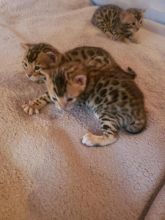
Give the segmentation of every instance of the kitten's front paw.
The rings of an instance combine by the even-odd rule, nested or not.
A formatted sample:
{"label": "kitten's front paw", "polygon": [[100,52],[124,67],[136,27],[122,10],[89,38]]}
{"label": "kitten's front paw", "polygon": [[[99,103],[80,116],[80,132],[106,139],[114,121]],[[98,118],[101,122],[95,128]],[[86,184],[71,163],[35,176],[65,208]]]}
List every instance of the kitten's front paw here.
{"label": "kitten's front paw", "polygon": [[28,101],[30,102],[27,104],[22,105],[22,107],[25,113],[30,114],[28,115],[38,114],[39,113],[39,109],[37,105],[35,105],[37,104],[32,101]]}
{"label": "kitten's front paw", "polygon": [[105,32],[106,36],[112,40],[115,41],[119,40],[113,35],[113,34],[109,32]]}
{"label": "kitten's front paw", "polygon": [[122,39],[121,40],[122,43],[130,44],[130,39],[126,38]]}
{"label": "kitten's front paw", "polygon": [[111,39],[113,40],[113,35],[109,32],[105,32],[106,36]]}
{"label": "kitten's front paw", "polygon": [[139,43],[137,39],[135,38],[130,38],[129,40],[133,43],[138,44]]}

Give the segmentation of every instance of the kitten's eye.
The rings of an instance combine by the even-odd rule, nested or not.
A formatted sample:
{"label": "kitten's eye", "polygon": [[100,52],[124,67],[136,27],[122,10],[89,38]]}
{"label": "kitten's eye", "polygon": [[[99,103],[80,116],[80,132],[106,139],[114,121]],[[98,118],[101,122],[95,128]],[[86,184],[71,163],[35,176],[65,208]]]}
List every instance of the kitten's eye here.
{"label": "kitten's eye", "polygon": [[73,98],[67,98],[68,103],[69,102],[73,101]]}
{"label": "kitten's eye", "polygon": [[135,22],[133,22],[132,25],[135,25]]}
{"label": "kitten's eye", "polygon": [[35,71],[38,71],[40,68],[40,66],[36,65],[35,67]]}
{"label": "kitten's eye", "polygon": [[26,69],[27,67],[28,66],[26,62],[23,62],[23,65]]}

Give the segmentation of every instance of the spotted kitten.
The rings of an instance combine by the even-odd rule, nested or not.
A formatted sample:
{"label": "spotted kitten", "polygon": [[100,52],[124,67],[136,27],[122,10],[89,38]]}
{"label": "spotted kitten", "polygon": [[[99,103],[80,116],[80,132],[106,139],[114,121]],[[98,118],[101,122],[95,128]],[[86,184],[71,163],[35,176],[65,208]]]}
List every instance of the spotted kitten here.
{"label": "spotted kitten", "polygon": [[[110,54],[105,50],[101,48],[97,47],[78,47],[68,51],[64,54],[61,53],[50,44],[42,43],[36,44],[25,44],[22,46],[26,49],[25,55],[23,61],[23,66],[25,70],[27,77],[31,80],[35,82],[41,83],[45,81],[45,77],[42,73],[43,70],[47,70],[47,72],[52,72],[50,71],[65,63],[73,61],[76,61],[88,66],[92,67],[93,66],[98,69],[102,68],[110,68],[114,66],[118,66],[117,64]],[[25,112],[31,115],[39,112],[39,110],[49,103],[52,102],[51,101],[47,92],[35,100],[30,102],[22,106]],[[133,78],[137,75],[128,67],[128,75]]]}
{"label": "spotted kitten", "polygon": [[88,132],[82,139],[82,143],[88,146],[104,146],[115,142],[117,139],[119,128],[123,128],[127,131],[134,134],[142,131],[146,125],[146,114],[144,106],[144,98],[142,93],[134,81],[119,67],[110,68],[99,70],[93,67],[86,67],[79,63],[71,62],[66,64],[65,64],[54,71],[50,77],[49,73],[42,71],[46,78],[46,84],[50,98],[59,108],[67,108],[73,105],[77,101],[85,103],[95,114],[99,120],[101,125],[102,135],[99,136]]}
{"label": "spotted kitten", "polygon": [[56,68],[60,63],[63,56],[62,55],[58,50],[51,45],[49,44],[44,43],[32,44],[26,43],[28,44],[22,44],[22,46],[25,50],[25,54],[22,62],[23,66],[24,69],[27,77],[31,80],[38,83],[42,83],[45,81],[45,77],[41,74],[40,70],[43,69],[49,69]]}
{"label": "spotted kitten", "polygon": [[109,53],[105,50],[101,48],[97,47],[84,46],[82,47],[77,47],[68,51],[64,54],[61,53],[55,48],[51,45],[46,43],[40,43],[36,44],[24,44],[22,45],[25,50],[25,55],[23,61],[23,67],[26,73],[27,77],[33,81],[41,83],[42,82],[44,82],[44,78],[42,74],[41,75],[41,70],[49,69],[53,69],[62,64],[66,62],[75,61],[83,63],[84,65],[91,66],[97,66],[97,68],[109,66],[109,67],[117,65],[115,61]]}
{"label": "spotted kitten", "polygon": [[107,5],[99,7],[95,12],[92,18],[92,23],[102,31],[113,40],[126,41],[128,40],[132,42],[137,43],[136,39],[134,37],[135,32],[139,30],[142,25],[143,21],[143,16],[144,10],[140,9],[132,8],[125,10],[124,10],[119,7],[115,5]]}

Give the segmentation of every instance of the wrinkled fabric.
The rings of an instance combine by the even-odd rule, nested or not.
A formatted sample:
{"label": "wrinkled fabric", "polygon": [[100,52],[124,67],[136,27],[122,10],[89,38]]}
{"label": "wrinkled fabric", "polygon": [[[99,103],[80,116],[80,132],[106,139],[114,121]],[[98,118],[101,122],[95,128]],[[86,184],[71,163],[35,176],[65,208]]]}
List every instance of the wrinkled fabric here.
{"label": "wrinkled fabric", "polygon": [[[155,32],[145,28],[141,29],[138,34],[139,44],[126,44],[112,41],[91,24],[90,19],[96,8],[86,1],[66,1],[52,1],[16,0],[12,1],[0,0],[0,43],[0,119],[0,219],[11,220],[38,220],[67,219],[78,220],[82,219],[95,220],[127,220],[138,219],[146,204],[164,174],[165,162],[165,95],[164,90],[165,86],[165,38],[161,31],[163,31],[163,26],[157,26],[159,31]],[[60,111],[53,105],[46,106],[39,115],[30,116],[24,113],[21,107],[23,103],[35,98],[45,91],[45,87],[28,80],[23,72],[21,60],[25,52],[20,45],[21,42],[49,42],[62,52],[78,46],[97,46],[102,47],[111,53],[118,63],[125,69],[128,65],[137,72],[136,82],[144,93],[148,115],[148,124],[145,131],[137,135],[129,135],[121,130],[119,141],[109,146],[101,148],[89,148],[81,145],[81,137],[89,130],[99,133],[99,124],[90,111],[83,108],[76,106],[70,112]]]}

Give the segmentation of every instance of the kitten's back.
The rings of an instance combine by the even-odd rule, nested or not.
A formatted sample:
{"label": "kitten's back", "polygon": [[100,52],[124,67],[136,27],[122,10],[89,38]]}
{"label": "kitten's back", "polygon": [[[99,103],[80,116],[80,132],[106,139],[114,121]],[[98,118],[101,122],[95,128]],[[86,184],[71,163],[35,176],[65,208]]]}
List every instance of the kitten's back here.
{"label": "kitten's back", "polygon": [[117,65],[115,59],[111,56],[109,52],[102,48],[98,47],[87,46],[83,46],[81,47],[77,47],[66,52],[65,55],[65,60],[68,62],[73,61],[80,62],[87,66],[94,66],[98,68],[100,67],[111,66],[115,66]]}
{"label": "kitten's back", "polygon": [[114,20],[114,18],[117,19],[122,10],[119,6],[111,4],[108,5],[100,6],[100,7],[96,9],[95,13],[93,14],[91,22],[96,26],[100,27],[101,23],[103,25],[110,21]]}

